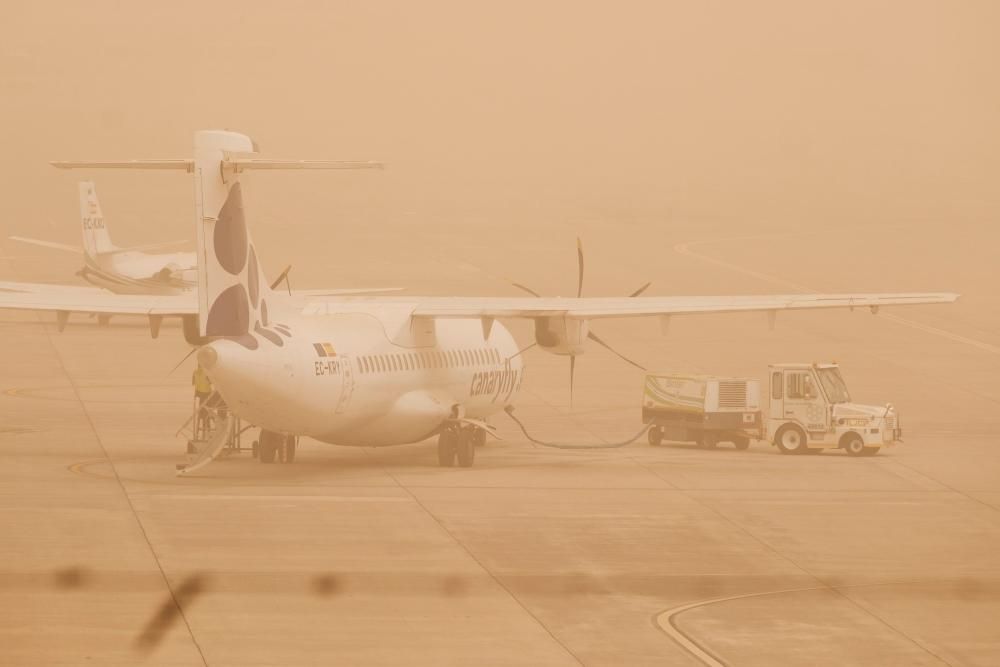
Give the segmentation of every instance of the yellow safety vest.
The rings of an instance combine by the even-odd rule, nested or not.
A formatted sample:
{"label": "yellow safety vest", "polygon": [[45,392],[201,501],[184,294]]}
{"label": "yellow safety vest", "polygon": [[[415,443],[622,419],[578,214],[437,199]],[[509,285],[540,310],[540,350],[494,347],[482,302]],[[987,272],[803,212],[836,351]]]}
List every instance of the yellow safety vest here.
{"label": "yellow safety vest", "polygon": [[194,385],[196,393],[203,393],[207,394],[213,392],[212,383],[204,370],[199,367],[194,372],[192,378],[192,384]]}

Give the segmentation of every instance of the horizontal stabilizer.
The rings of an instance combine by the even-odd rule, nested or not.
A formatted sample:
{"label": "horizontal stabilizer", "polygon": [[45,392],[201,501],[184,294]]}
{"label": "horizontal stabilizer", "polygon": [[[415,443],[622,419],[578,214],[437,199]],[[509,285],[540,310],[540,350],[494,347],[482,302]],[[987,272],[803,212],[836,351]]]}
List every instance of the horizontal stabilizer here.
{"label": "horizontal stabilizer", "polygon": [[394,292],[402,291],[407,288],[399,287],[383,287],[381,288],[352,288],[318,289],[292,290],[292,294],[298,296],[313,297],[336,296],[347,296]]}
{"label": "horizontal stabilizer", "polygon": [[229,158],[224,161],[225,165],[230,165],[238,172],[255,169],[264,170],[318,169],[382,169],[384,164],[373,161],[345,161],[323,160],[279,160],[252,158]]}
{"label": "horizontal stabilizer", "polygon": [[9,239],[20,242],[69,252],[82,255],[83,251],[81,247],[55,242],[16,236],[10,236]]}
{"label": "horizontal stabilizer", "polygon": [[[382,169],[384,164],[373,161],[302,160],[280,160],[230,156],[223,160],[222,164],[238,173],[247,170],[285,170],[308,169]],[[191,173],[194,168],[194,161],[190,159],[173,159],[167,160],[87,161],[52,161],[52,166],[61,169],[127,169],[150,170],[179,170]]]}
{"label": "horizontal stabilizer", "polygon": [[133,169],[156,170],[180,170],[192,172],[194,162],[190,159],[170,159],[166,160],[138,160],[116,161],[54,161],[49,164],[60,169],[94,168],[99,169]]}

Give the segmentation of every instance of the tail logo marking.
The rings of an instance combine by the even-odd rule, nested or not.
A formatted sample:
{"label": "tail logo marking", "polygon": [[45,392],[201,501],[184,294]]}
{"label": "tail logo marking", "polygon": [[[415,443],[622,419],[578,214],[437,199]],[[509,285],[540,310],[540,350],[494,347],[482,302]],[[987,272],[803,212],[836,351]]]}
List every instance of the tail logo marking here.
{"label": "tail logo marking", "polygon": [[[275,324],[271,331],[267,302],[261,296],[261,276],[255,249],[249,244],[240,184],[236,182],[230,189],[215,223],[213,234],[213,250],[219,265],[227,272],[241,280],[218,293],[209,310],[206,326],[206,335],[225,338],[238,343],[251,350],[257,349],[260,345],[257,336],[280,348],[284,343],[282,336],[291,337],[291,331],[287,326]],[[246,272],[245,281],[242,274],[245,268]]]}
{"label": "tail logo marking", "polygon": [[213,245],[218,262],[226,271],[233,275],[238,275],[246,265],[248,253],[248,241],[240,186],[238,182],[233,185],[219,214],[214,230]]}

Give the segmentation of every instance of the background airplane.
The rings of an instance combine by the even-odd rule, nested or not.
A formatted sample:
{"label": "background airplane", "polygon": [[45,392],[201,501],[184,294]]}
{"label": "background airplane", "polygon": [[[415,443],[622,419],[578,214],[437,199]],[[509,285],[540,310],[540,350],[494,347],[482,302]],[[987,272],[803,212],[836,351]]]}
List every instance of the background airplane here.
{"label": "background airplane", "polygon": [[[94,182],[82,180],[79,184],[81,223],[83,248],[51,241],[15,236],[8,238],[25,243],[83,255],[84,265],[77,274],[98,288],[59,284],[0,281],[0,292],[37,294],[43,292],[56,299],[70,297],[73,303],[102,303],[100,294],[105,290],[121,295],[174,295],[191,304],[189,310],[196,305],[197,269],[195,252],[151,253],[146,251],[186,243],[178,241],[120,248],[114,245],[98,199]],[[302,303],[312,297],[343,296],[401,291],[399,287],[320,289],[291,289],[288,277],[291,268],[289,264],[271,286],[276,287],[286,280],[288,295]],[[96,316],[101,325],[107,324],[113,314],[127,314],[101,309],[84,309],[70,307],[57,310],[60,332],[66,326],[70,312],[85,312]],[[151,330],[154,338],[158,335],[160,319],[151,318]],[[73,163],[54,163],[63,168]]]}
{"label": "background airplane", "polygon": [[118,294],[175,294],[194,289],[197,283],[197,264],[194,252],[152,253],[147,251],[178,245],[185,241],[177,241],[121,248],[114,245],[98,199],[94,183],[90,181],[79,182],[80,217],[83,243],[82,248],[50,241],[14,236],[8,237],[16,241],[83,255],[84,265],[77,274],[92,284]]}
{"label": "background airplane", "polygon": [[[122,163],[74,163],[81,166],[187,169],[195,174],[199,256],[197,301],[182,295],[119,295],[95,291],[83,296],[78,290],[0,291],[0,308],[139,314],[148,315],[155,332],[164,316],[182,316],[188,341],[201,347],[197,357],[234,414],[261,428],[260,461],[292,460],[296,436],[308,436],[331,444],[377,446],[411,443],[437,435],[440,465],[473,465],[475,445],[486,437],[488,417],[514,403],[523,377],[522,347],[498,320],[513,317],[534,322],[534,347],[574,360],[592,342],[608,346],[589,329],[593,319],[671,316],[729,312],[868,307],[874,313],[882,306],[955,302],[953,293],[850,294],[803,294],[751,296],[611,297],[516,297],[323,297],[304,301],[273,290],[264,277],[245,220],[240,174],[250,169],[344,168],[344,163],[260,160],[249,137],[229,131],[205,131],[195,134],[195,159]],[[213,457],[217,445],[203,450],[198,466]]]}

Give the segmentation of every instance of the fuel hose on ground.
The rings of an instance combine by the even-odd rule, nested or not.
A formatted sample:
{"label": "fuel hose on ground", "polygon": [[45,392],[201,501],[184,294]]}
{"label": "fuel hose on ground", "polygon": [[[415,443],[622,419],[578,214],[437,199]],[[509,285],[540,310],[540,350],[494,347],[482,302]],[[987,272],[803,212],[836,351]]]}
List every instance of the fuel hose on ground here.
{"label": "fuel hose on ground", "polygon": [[590,444],[560,443],[539,440],[530,435],[521,421],[513,414],[514,410],[513,406],[509,405],[505,407],[505,411],[508,415],[517,425],[526,438],[533,443],[542,446],[560,449],[575,450],[604,449],[618,448],[626,446],[640,439],[650,427],[651,423],[645,423],[639,431],[632,437],[624,441],[612,443]]}

